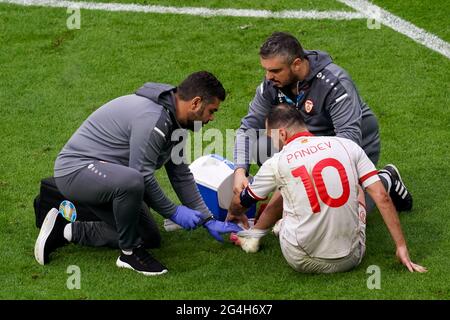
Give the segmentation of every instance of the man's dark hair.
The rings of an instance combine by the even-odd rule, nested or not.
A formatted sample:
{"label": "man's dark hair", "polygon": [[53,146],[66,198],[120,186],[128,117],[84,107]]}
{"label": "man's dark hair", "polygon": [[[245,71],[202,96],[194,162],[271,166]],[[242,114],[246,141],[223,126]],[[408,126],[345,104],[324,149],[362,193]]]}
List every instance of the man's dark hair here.
{"label": "man's dark hair", "polygon": [[305,127],[304,119],[299,110],[292,106],[285,104],[280,104],[273,107],[269,112],[267,119],[267,124],[270,129],[288,128],[292,126],[301,127]]}
{"label": "man's dark hair", "polygon": [[271,58],[275,56],[283,56],[288,64],[291,64],[297,57],[302,59],[305,57],[305,53],[299,41],[295,37],[288,33],[282,32],[274,32],[264,43],[261,47],[259,52],[260,56],[264,59]]}
{"label": "man's dark hair", "polygon": [[206,103],[212,103],[214,100],[214,98],[218,98],[219,100],[224,101],[226,96],[225,90],[219,80],[212,74],[206,71],[200,71],[190,74],[177,88],[177,92],[179,96],[182,100],[187,101],[192,99],[197,96],[201,97]]}

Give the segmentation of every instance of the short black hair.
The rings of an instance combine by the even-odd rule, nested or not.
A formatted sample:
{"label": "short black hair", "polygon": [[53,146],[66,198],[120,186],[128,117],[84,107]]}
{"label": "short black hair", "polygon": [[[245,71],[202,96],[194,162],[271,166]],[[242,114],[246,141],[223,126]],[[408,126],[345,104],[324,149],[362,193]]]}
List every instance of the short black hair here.
{"label": "short black hair", "polygon": [[225,90],[222,85],[220,81],[211,73],[207,71],[201,71],[190,74],[177,88],[177,93],[182,100],[187,101],[192,99],[197,96],[201,97],[207,103],[213,102],[214,98],[218,98],[220,101],[224,101],[226,96]]}
{"label": "short black hair", "polygon": [[264,59],[270,58],[276,56],[283,56],[288,64],[292,63],[296,58],[305,58],[305,53],[299,41],[292,35],[288,33],[282,32],[274,32],[263,44],[260,49],[259,54]]}
{"label": "short black hair", "polygon": [[295,107],[284,104],[280,104],[273,107],[269,112],[267,118],[267,124],[270,129],[278,129],[282,127],[288,128],[292,126],[305,127],[305,123],[303,117],[299,111]]}

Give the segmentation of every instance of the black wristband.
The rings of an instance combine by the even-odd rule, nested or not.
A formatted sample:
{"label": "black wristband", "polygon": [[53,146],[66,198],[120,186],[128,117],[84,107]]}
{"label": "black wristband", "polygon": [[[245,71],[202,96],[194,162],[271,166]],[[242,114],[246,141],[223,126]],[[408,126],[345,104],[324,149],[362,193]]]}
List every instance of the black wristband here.
{"label": "black wristband", "polygon": [[200,224],[203,226],[209,221],[211,220],[215,220],[214,216],[212,215],[208,217]]}
{"label": "black wristband", "polygon": [[258,202],[258,201],[251,196],[248,191],[248,187],[241,192],[240,197],[240,202],[241,206],[246,207],[244,208],[249,208],[254,204]]}

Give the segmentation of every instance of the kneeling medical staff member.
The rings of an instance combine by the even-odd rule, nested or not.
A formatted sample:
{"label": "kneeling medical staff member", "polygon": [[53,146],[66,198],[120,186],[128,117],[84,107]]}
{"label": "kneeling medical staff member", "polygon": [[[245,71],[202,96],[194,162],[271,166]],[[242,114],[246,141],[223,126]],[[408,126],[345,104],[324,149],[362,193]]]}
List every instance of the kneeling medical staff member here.
{"label": "kneeling medical staff member", "polygon": [[[221,101],[225,100],[225,91],[221,83],[210,72],[196,72],[187,77],[178,87],[156,83],[147,83],[134,94],[123,96],[108,102],[93,113],[72,136],[56,159],[54,171],[56,184],[63,195],[73,201],[85,204],[100,218],[101,222],[76,222],[70,224],[56,212],[50,211],[43,224],[35,246],[35,258],[41,264],[47,263],[51,252],[69,241],[83,245],[119,247],[122,252],[116,263],[118,267],[129,268],[145,275],[159,275],[167,272],[167,268],[148,253],[144,248],[159,245],[159,231],[146,211],[142,210],[143,202],[150,208],[188,230],[203,225],[214,238],[223,242],[220,233],[242,230],[237,225],[214,220],[200,195],[191,172],[185,162],[173,160],[172,149],[179,141],[172,141],[172,133],[177,130],[193,129],[195,120],[205,124],[212,121]],[[164,165],[174,189],[183,205],[176,205],[167,198],[154,176],[155,171]]]}

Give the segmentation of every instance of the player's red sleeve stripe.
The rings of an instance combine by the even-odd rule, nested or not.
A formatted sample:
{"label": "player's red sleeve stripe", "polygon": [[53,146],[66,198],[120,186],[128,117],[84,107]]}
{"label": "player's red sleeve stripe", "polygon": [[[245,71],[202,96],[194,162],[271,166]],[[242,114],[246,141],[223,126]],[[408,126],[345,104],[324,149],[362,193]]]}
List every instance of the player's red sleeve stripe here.
{"label": "player's red sleeve stripe", "polygon": [[251,187],[247,187],[247,189],[252,197],[256,200],[260,201],[262,200],[266,200],[267,198],[268,197],[264,198],[259,197],[249,188]]}
{"label": "player's red sleeve stripe", "polygon": [[361,184],[366,180],[373,176],[378,174],[378,171],[375,170],[375,171],[370,172],[363,176],[359,179],[360,184]]}

